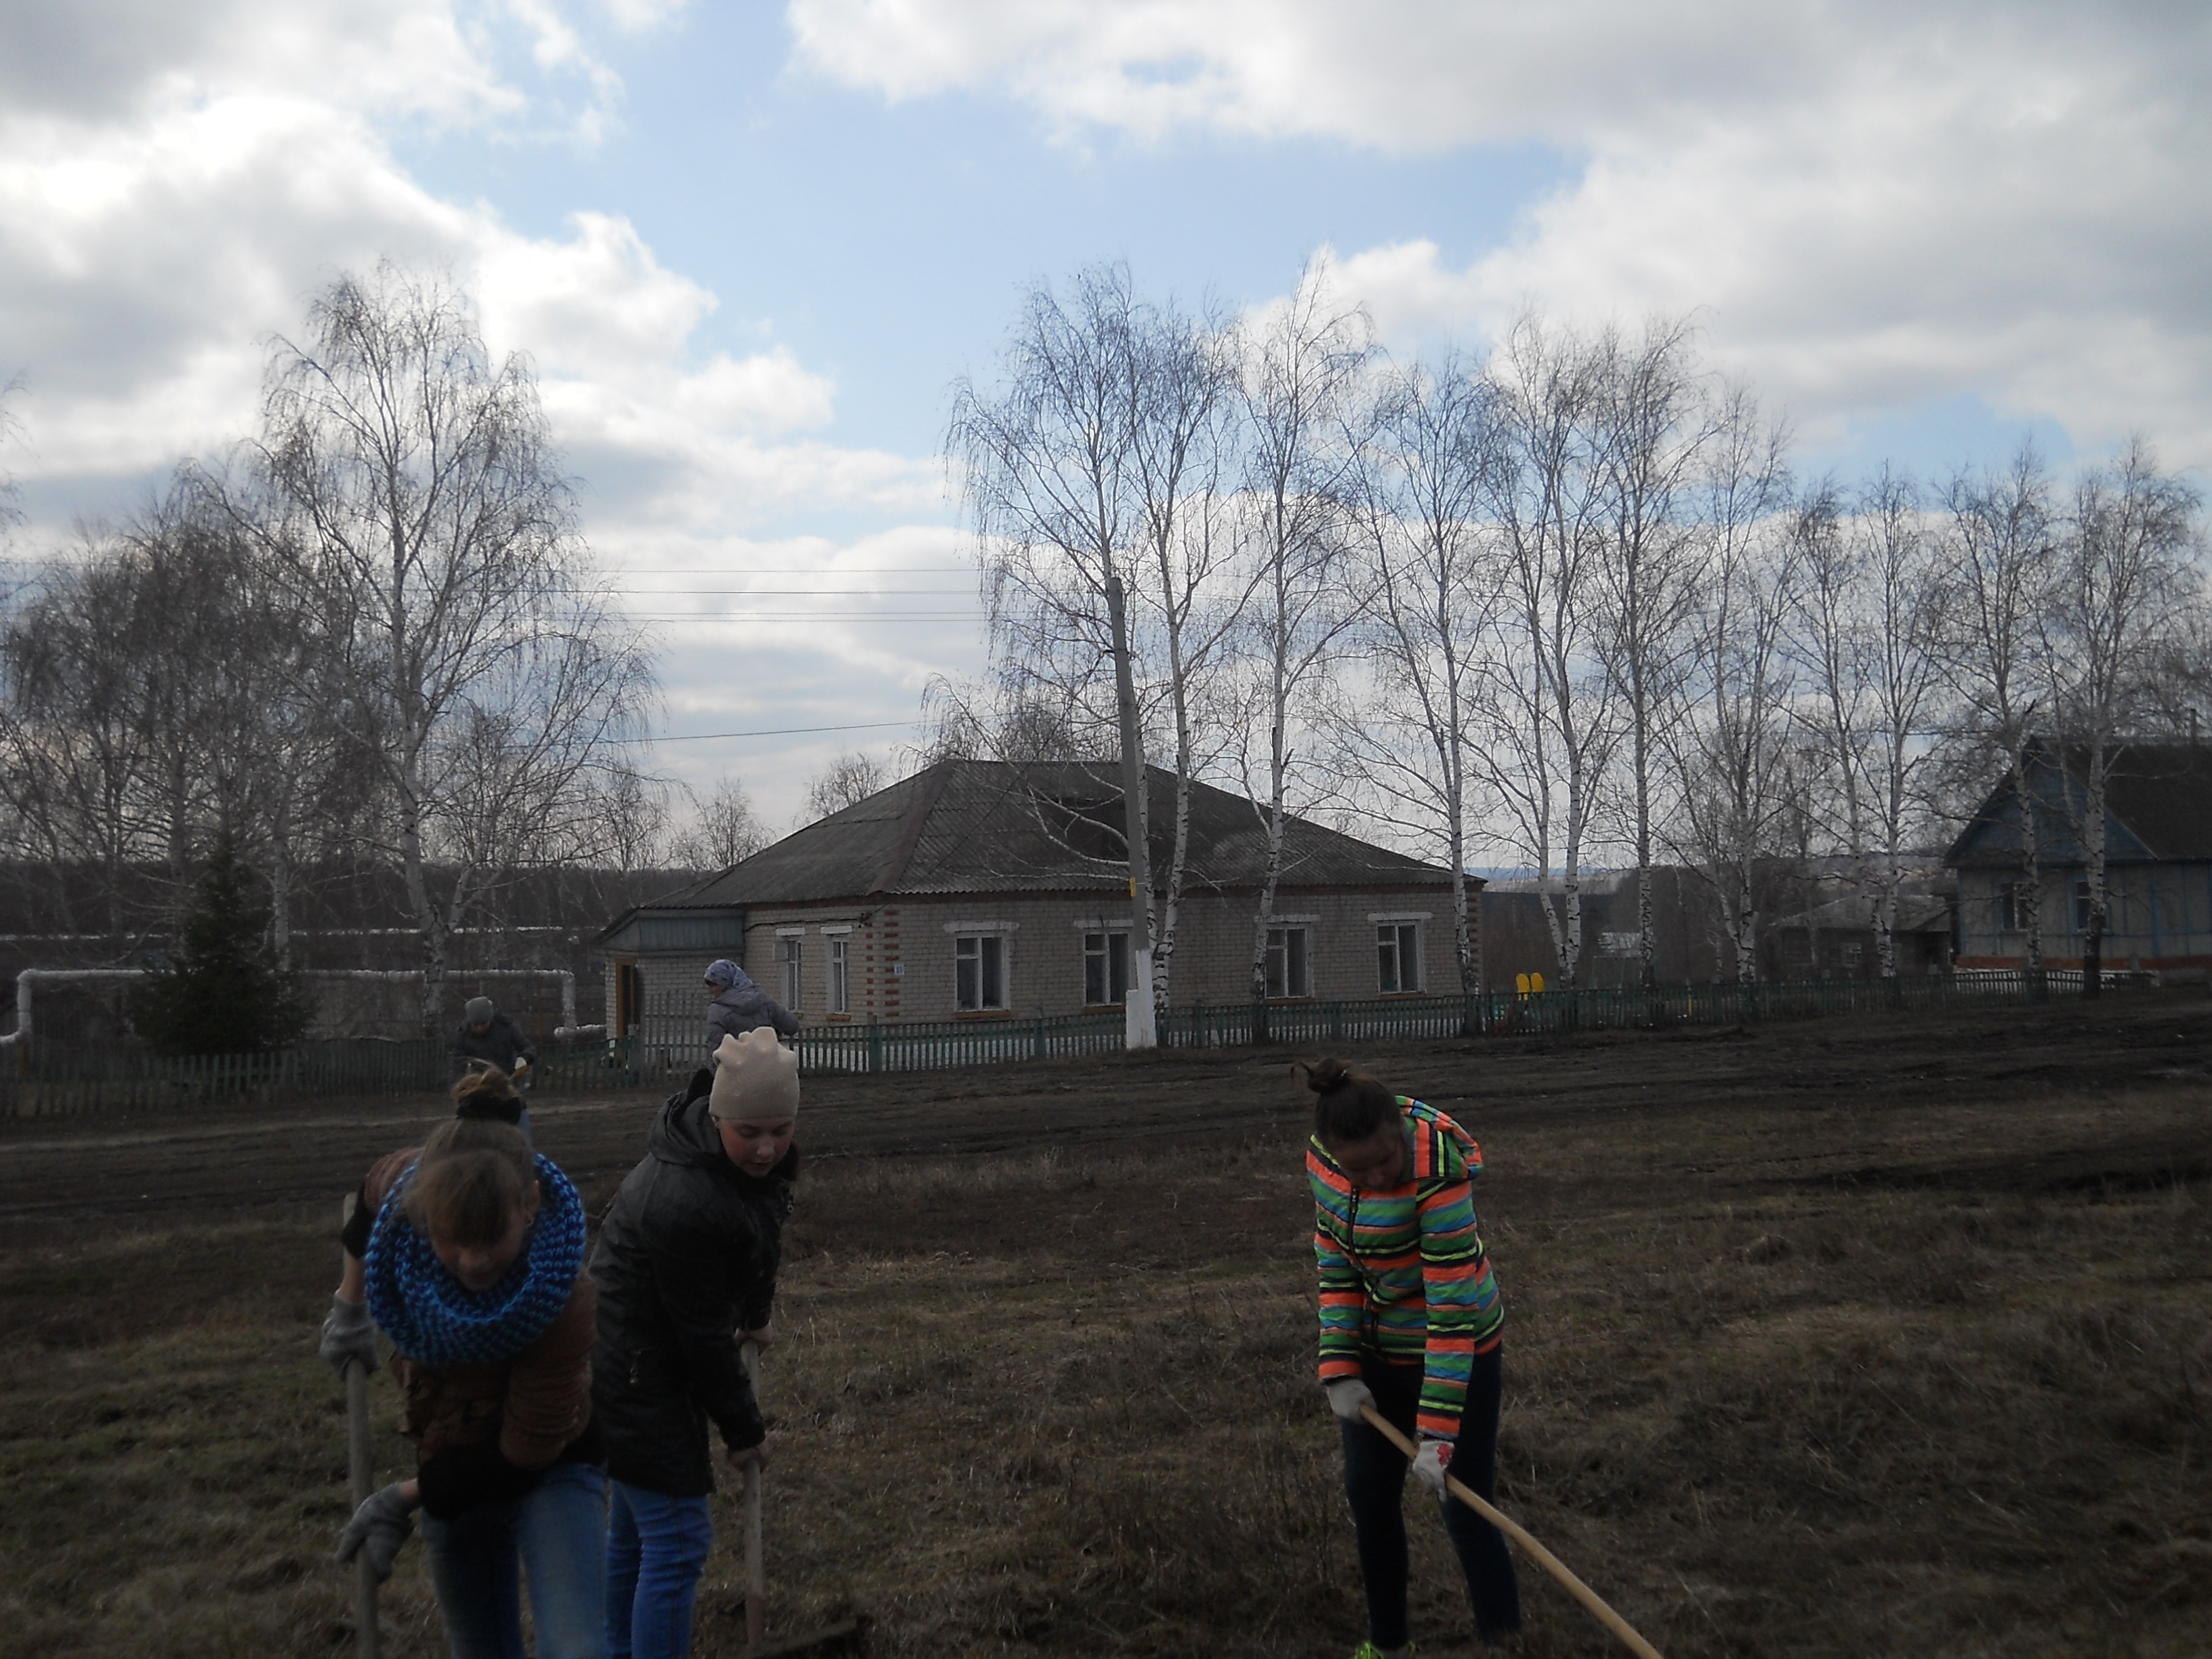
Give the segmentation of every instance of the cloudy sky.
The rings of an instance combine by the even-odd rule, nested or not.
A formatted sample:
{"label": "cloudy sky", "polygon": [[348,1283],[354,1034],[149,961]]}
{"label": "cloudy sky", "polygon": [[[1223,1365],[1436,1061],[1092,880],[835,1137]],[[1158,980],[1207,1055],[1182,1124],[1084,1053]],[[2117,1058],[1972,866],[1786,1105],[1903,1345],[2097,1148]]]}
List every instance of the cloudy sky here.
{"label": "cloudy sky", "polygon": [[0,454],[23,489],[22,557],[141,502],[180,457],[216,453],[252,421],[265,344],[334,272],[392,257],[451,267],[472,287],[491,343],[532,354],[599,553],[661,633],[669,735],[854,728],[665,744],[662,765],[696,784],[736,772],[778,823],[839,748],[892,749],[932,672],[978,669],[981,632],[935,448],[953,375],[987,368],[1024,283],[1099,258],[1127,258],[1149,288],[1259,306],[1326,247],[1395,351],[1449,338],[1476,346],[1525,304],[1581,321],[1694,310],[1711,357],[1789,411],[1804,466],[1851,471],[1887,457],[1928,472],[2000,454],[2032,432],[2059,461],[2088,461],[2140,430],[2176,465],[2212,465],[2212,9],[2197,3],[1575,0],[20,0],[0,6],[0,374],[22,432]]}

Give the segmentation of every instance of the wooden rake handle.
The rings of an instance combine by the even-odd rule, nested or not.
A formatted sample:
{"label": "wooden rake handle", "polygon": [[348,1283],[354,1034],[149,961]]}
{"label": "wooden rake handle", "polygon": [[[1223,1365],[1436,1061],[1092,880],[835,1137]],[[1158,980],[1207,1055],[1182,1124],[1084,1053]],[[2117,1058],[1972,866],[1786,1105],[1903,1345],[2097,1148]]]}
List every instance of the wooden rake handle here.
{"label": "wooden rake handle", "polygon": [[[764,1636],[765,1586],[763,1529],[763,1472],[757,1463],[746,1466],[742,1477],[744,1511],[744,1566],[745,1589],[746,1654],[753,1654],[762,1648]],[[748,1381],[757,1383],[759,1352],[757,1344],[746,1340],[740,1346],[740,1361]]]}
{"label": "wooden rake handle", "polygon": [[[1523,1528],[1448,1473],[1445,1482],[1450,1493],[1522,1548],[1589,1611],[1595,1618],[1641,1659],[1662,1659],[1662,1655],[1609,1605]],[[1369,1403],[1361,1406],[1361,1416],[1411,1461],[1418,1455],[1414,1443]]]}

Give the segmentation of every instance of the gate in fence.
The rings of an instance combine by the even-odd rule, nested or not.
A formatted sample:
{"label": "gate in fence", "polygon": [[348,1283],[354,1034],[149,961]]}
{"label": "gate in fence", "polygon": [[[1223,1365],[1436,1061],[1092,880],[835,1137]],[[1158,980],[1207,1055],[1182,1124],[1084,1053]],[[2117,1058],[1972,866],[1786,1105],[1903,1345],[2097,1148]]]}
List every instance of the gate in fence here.
{"label": "gate in fence", "polygon": [[[2079,971],[1961,972],[1949,976],[1869,981],[1808,981],[1469,995],[1172,1008],[1158,1026],[1163,1048],[1207,1048],[1267,1042],[1313,1046],[1484,1035],[1545,1035],[1700,1025],[2042,1000],[2081,991]],[[260,1099],[428,1095],[444,1090],[456,1073],[446,1042],[359,1039],[317,1042],[264,1054],[166,1058],[117,1050],[79,1051],[38,1042],[0,1062],[0,1116],[80,1113]],[[1112,1012],[890,1024],[857,1021],[803,1026],[795,1042],[804,1072],[866,1074],[944,1069],[1118,1052],[1123,1046],[1123,1017]],[[655,997],[628,1036],[600,1045],[546,1048],[531,1073],[532,1096],[671,1085],[708,1060],[703,999]],[[2107,973],[2103,981],[2117,988],[2154,983],[2151,975]]]}

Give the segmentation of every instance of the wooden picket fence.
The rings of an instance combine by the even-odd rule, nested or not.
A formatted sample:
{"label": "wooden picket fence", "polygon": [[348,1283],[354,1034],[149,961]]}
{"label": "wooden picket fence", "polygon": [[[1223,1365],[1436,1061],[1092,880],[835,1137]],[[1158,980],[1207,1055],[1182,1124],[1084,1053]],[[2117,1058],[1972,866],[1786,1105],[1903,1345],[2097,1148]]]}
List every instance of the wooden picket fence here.
{"label": "wooden picket fence", "polygon": [[[88,1049],[40,1041],[27,1053],[11,1049],[0,1054],[0,1117],[68,1115],[246,1102],[436,1095],[447,1090],[460,1071],[446,1040],[331,1039],[257,1054],[164,1057],[133,1049]],[[605,1090],[618,1084],[618,1061],[603,1043],[574,1048],[545,1047],[529,1073],[531,1096]]]}
{"label": "wooden picket fence", "polygon": [[[1800,981],[1560,991],[1172,1008],[1158,1028],[1164,1048],[1208,1048],[1275,1043],[1310,1048],[1423,1038],[1588,1033],[1952,1008],[2079,995],[2079,971],[1984,972],[1871,981]],[[45,1043],[0,1060],[0,1116],[65,1115],[259,1100],[434,1095],[447,1087],[457,1069],[445,1042],[328,1041],[261,1054],[163,1058],[127,1051],[82,1052]],[[948,1069],[1115,1053],[1123,1047],[1123,1018],[1117,1012],[1055,1016],[992,1015],[939,1022],[839,1022],[803,1025],[795,1043],[805,1073],[867,1074]],[[648,1007],[638,1030],[619,1041],[544,1051],[531,1073],[532,1096],[670,1086],[707,1060],[703,1007],[696,998]],[[2112,972],[2103,980],[2116,989],[2155,983],[2154,975]]]}

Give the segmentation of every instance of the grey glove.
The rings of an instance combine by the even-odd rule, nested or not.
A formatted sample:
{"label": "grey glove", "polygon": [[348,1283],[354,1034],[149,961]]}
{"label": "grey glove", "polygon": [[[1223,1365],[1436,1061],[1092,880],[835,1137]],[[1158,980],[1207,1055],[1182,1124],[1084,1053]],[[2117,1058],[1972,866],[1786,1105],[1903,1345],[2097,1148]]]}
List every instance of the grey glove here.
{"label": "grey glove", "polygon": [[1361,1407],[1373,1404],[1374,1397],[1364,1382],[1356,1377],[1339,1378],[1325,1385],[1325,1389],[1331,1409],[1337,1418],[1346,1422],[1362,1421]]}
{"label": "grey glove", "polygon": [[374,1337],[374,1328],[365,1304],[349,1301],[341,1295],[334,1294],[331,1310],[322,1326],[318,1355],[343,1380],[348,1364],[358,1362],[368,1375],[374,1376],[380,1365]]}
{"label": "grey glove", "polygon": [[339,1564],[351,1564],[357,1553],[364,1556],[378,1584],[390,1578],[399,1549],[414,1531],[413,1504],[404,1496],[401,1482],[385,1486],[363,1501],[342,1531],[337,1553]]}

